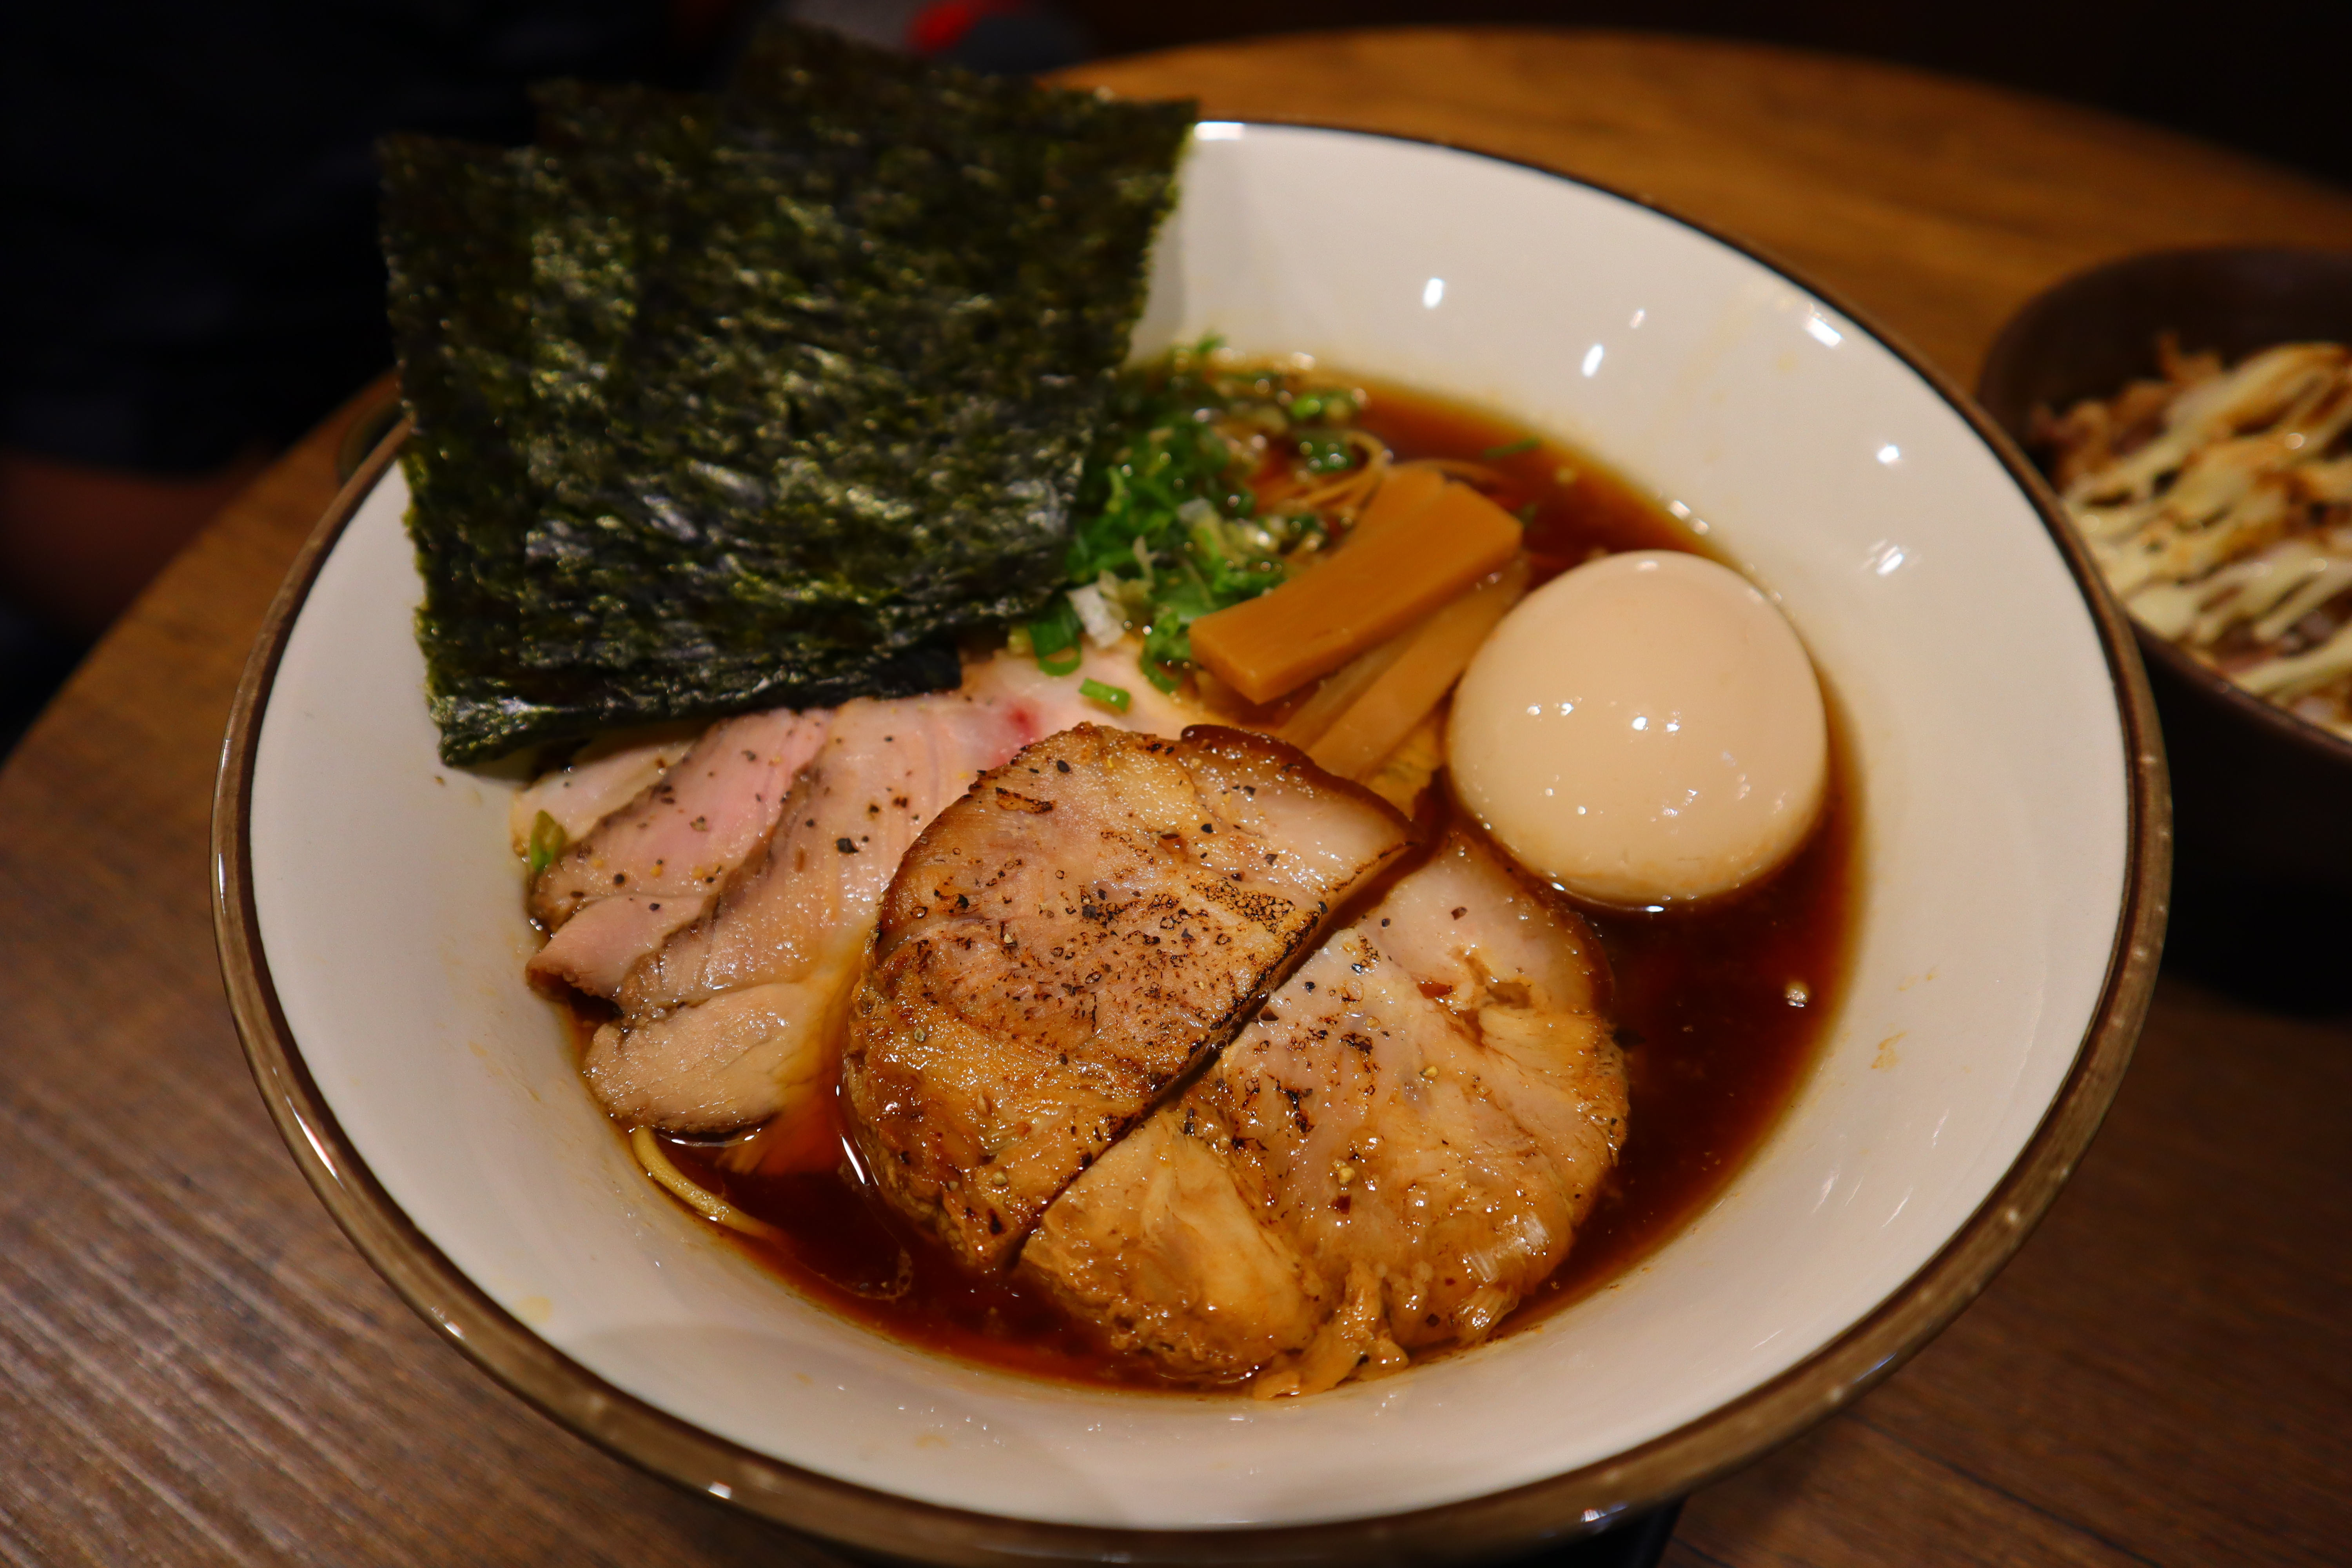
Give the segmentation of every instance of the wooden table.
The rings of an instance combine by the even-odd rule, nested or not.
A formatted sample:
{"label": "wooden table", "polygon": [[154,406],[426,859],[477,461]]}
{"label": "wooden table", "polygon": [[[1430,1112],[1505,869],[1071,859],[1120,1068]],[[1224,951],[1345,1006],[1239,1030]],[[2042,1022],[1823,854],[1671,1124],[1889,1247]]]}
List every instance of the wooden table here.
{"label": "wooden table", "polygon": [[[205,864],[209,790],[233,683],[274,585],[334,488],[331,459],[349,409],[283,458],[215,522],[105,640],[0,777],[0,1559],[21,1563],[709,1563],[824,1560],[811,1548],[637,1474],[537,1417],[428,1333],[337,1234],[280,1148],[246,1074],[215,973]],[[2270,1016],[2168,979],[2105,1133],[2036,1237],[1959,1323],[1857,1407],[1687,1505],[1670,1563],[2342,1563],[2352,1551],[2352,1027]],[[1861,304],[1965,382],[2000,321],[2033,290],[2087,263],[2143,247],[2225,240],[2352,244],[2352,198],[2169,136],[2048,103],[1896,70],[1767,49],[1620,36],[1489,31],[1336,36],[1189,51],[1090,67],[1082,77],[1130,93],[1197,93],[1211,115],[1342,123],[1453,141],[1597,177],[1742,235]]]}

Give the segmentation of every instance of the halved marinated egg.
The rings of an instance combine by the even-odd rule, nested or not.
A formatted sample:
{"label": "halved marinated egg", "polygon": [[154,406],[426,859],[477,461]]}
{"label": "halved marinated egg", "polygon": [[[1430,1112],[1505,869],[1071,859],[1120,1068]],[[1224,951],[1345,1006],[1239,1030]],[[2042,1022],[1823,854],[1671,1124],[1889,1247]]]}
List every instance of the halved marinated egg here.
{"label": "halved marinated egg", "polygon": [[1822,810],[1827,778],[1827,716],[1814,668],[1791,626],[1758,589],[1734,571],[1695,553],[1642,551],[1603,557],[1563,574],[1528,597],[1500,622],[1462,677],[1450,718],[1449,769],[1460,802],[1521,862],[1572,893],[1610,904],[1661,904],[1727,893],[1774,870],[1804,841]]}

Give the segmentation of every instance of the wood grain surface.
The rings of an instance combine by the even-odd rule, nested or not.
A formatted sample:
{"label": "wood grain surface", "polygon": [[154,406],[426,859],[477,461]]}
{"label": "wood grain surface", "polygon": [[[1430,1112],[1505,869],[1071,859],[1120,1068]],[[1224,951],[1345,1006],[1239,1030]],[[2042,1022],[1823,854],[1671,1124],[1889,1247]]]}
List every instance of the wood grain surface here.
{"label": "wood grain surface", "polygon": [[1967,385],[2000,323],[2034,291],[2092,263],[2143,249],[2219,243],[2352,244],[2352,195],[2189,140],[2059,103],[1906,69],[1754,45],[1662,39],[1647,36],[1463,29],[1314,36],[1165,53],[1087,68],[1072,76],[1127,94],[1195,93],[1209,117],[1298,121],[1425,137],[1545,164],[1655,199],[1706,225],[1732,232],[1867,310]]}
{"label": "wood grain surface", "polygon": [[[330,497],[343,412],[272,468],[187,551],[97,650],[0,775],[0,1560],[29,1563],[746,1563],[830,1561],[814,1548],[642,1476],[535,1416],[426,1331],[352,1251],[295,1173],[253,1091],[222,1003],[210,927],[205,854],[208,795],[234,680],[282,569]],[[2352,1023],[2290,1020],[2168,980],[2105,1131],[2036,1237],[1958,1325],[1853,1410],[1689,1503],[1667,1562],[1676,1564],[2341,1563],[2352,1551],[2351,1160]],[[1843,294],[1966,381],[2000,320],[2035,289],[2093,260],[2150,247],[2231,240],[2352,244],[2352,198],[2171,137],[2051,104],[1885,68],[1764,49],[1610,35],[1436,32],[1295,38],[1109,63],[1079,74],[1126,92],[1199,94],[1209,114],[1340,123],[1439,138],[1541,163],[1641,192],[1755,242]]]}

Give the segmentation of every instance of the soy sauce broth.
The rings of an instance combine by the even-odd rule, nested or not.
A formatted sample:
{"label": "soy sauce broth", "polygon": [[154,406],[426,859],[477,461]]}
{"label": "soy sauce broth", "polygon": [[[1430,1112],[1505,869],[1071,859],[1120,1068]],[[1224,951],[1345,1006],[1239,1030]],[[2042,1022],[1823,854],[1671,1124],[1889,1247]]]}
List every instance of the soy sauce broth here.
{"label": "soy sauce broth", "polygon": [[[1716,1198],[1771,1130],[1812,1061],[1844,976],[1853,902],[1855,794],[1832,711],[1831,789],[1822,826],[1790,862],[1762,885],[1710,903],[1654,912],[1578,906],[1596,931],[1612,971],[1612,1014],[1626,1059],[1631,1108],[1621,1161],[1560,1268],[1504,1322],[1497,1338],[1622,1278]],[[670,1137],[664,1147],[689,1178],[779,1229],[775,1241],[722,1233],[804,1295],[893,1338],[1005,1370],[1070,1382],[1144,1389],[1199,1388],[1164,1376],[1146,1358],[1112,1352],[1018,1275],[986,1279],[965,1273],[940,1245],[893,1211],[865,1181],[841,1124],[837,1096],[829,1103],[843,1156],[835,1171],[777,1176],[732,1173],[714,1161],[714,1149]],[[1399,460],[1433,458],[1480,464],[1494,475],[1482,484],[1500,505],[1523,516],[1537,584],[1602,552],[1656,548],[1713,553],[1661,507],[1590,457],[1550,440],[1527,446],[1527,431],[1479,410],[1371,382],[1360,423],[1387,442]]]}

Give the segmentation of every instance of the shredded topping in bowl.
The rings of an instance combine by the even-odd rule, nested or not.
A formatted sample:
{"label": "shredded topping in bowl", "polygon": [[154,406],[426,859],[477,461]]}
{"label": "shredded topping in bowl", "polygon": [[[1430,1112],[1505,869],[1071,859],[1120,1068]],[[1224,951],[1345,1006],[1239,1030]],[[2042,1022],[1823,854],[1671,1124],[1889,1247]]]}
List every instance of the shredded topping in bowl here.
{"label": "shredded topping in bowl", "polygon": [[2039,416],[2034,440],[2052,454],[2053,478],[2111,586],[2141,622],[2246,689],[2339,734],[2352,738],[2352,349],[2331,343],[2292,343],[2263,351],[2227,371],[2217,354],[2182,355],[2169,335],[2158,344],[2162,379],[2135,382],[2114,398],[2084,400],[2061,418]]}

